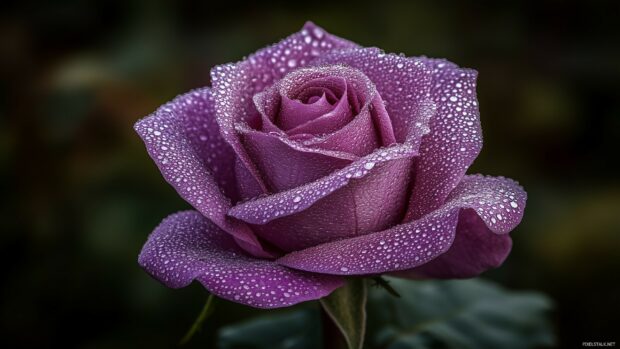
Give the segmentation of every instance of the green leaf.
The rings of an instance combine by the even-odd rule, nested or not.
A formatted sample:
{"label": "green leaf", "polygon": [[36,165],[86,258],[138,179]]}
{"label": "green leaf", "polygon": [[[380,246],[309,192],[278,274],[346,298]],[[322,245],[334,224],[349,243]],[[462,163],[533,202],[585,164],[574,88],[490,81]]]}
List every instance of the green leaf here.
{"label": "green leaf", "polygon": [[382,290],[374,290],[370,295],[369,310],[369,328],[373,329],[369,336],[372,346],[389,349],[451,348],[468,349],[503,348],[510,349],[535,348],[554,345],[554,338],[546,315],[552,306],[550,300],[542,294],[526,292],[509,292],[489,282],[478,280],[436,281],[415,281],[395,279],[389,279],[392,285],[399,290],[402,298],[396,299]]}
{"label": "green leaf", "polygon": [[254,349],[311,349],[322,348],[322,335],[320,323],[320,315],[317,308],[306,308],[291,312],[270,314],[222,328],[219,332],[218,339],[219,344],[218,348],[225,349],[241,348]]}
{"label": "green leaf", "polygon": [[338,289],[328,296],[320,300],[322,307],[339,329],[343,336],[349,349],[361,349],[363,345],[366,327],[366,313],[367,289],[365,280],[360,278],[349,279],[346,285]]}

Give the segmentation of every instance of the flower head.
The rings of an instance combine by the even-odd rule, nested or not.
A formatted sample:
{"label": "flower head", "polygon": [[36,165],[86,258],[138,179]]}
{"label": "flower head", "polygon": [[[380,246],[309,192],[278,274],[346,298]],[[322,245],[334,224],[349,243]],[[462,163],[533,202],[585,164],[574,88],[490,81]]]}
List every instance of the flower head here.
{"label": "flower head", "polygon": [[138,260],[151,275],[170,287],[183,287],[196,280],[220,297],[257,307],[269,308],[286,306],[325,296],[341,285],[346,275],[373,275],[387,273],[403,277],[461,278],[474,276],[503,262],[512,247],[508,233],[521,221],[527,195],[517,183],[506,178],[464,174],[482,148],[482,138],[476,94],[476,72],[441,59],[409,58],[358,45],[332,35],[309,22],[303,29],[277,44],[260,50],[243,61],[215,67],[211,72],[212,86],[183,94],[134,126],[164,177],[195,210],[168,216],[151,234]]}

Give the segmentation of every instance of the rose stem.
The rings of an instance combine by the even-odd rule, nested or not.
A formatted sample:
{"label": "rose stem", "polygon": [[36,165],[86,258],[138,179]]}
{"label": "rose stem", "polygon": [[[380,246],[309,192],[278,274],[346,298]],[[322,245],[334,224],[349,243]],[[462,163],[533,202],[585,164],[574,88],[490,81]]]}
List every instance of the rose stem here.
{"label": "rose stem", "polygon": [[203,324],[206,319],[213,311],[212,303],[213,303],[215,297],[210,293],[206,302],[198,316],[190,328],[180,341],[179,346],[185,345],[191,340],[195,333],[201,330]]}

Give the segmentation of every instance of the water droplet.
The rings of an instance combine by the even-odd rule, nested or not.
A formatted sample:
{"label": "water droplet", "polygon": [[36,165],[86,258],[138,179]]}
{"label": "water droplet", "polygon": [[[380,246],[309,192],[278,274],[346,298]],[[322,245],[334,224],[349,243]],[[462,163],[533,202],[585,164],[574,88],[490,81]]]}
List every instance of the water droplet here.
{"label": "water droplet", "polygon": [[516,208],[518,207],[518,204],[517,203],[513,201],[513,202],[510,203],[511,207]]}
{"label": "water droplet", "polygon": [[368,170],[371,170],[373,167],[374,169],[375,163],[373,162],[368,162],[364,164],[364,168]]}
{"label": "water droplet", "polygon": [[314,28],[313,31],[314,35],[318,38],[320,39],[322,38],[324,34],[322,30],[318,28]]}
{"label": "water droplet", "polygon": [[300,197],[302,196],[296,196],[293,200],[294,203],[296,203],[300,202],[302,198]]}

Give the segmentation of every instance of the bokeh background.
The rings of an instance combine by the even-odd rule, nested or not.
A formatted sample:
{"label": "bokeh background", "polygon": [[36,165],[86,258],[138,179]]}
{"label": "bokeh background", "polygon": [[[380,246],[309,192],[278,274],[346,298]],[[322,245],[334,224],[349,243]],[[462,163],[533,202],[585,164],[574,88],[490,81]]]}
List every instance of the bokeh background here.
{"label": "bokeh background", "polygon": [[[205,291],[197,285],[175,291],[164,288],[140,269],[135,259],[149,232],[167,213],[189,208],[161,178],[132,128],[132,124],[178,94],[209,83],[208,73],[211,66],[236,60],[299,29],[308,18],[333,33],[369,46],[379,46],[387,51],[446,58],[479,71],[479,97],[485,141],[484,149],[470,171],[518,178],[530,194],[524,222],[514,231],[514,251],[503,267],[483,275],[511,289],[543,291],[553,299],[557,308],[551,315],[560,348],[579,347],[582,341],[619,341],[620,282],[620,185],[618,181],[620,126],[620,8],[617,2],[584,1],[575,4],[562,1],[512,2],[420,2],[359,1],[354,4],[297,2],[263,4],[192,1],[164,4],[153,1],[60,1],[3,3],[0,18],[0,157],[2,206],[0,210],[0,254],[2,269],[0,307],[0,338],[11,347],[60,347],[105,348],[169,347],[175,344],[192,322],[205,300]],[[208,348],[214,331],[224,324],[262,312],[223,302],[194,345]]]}

